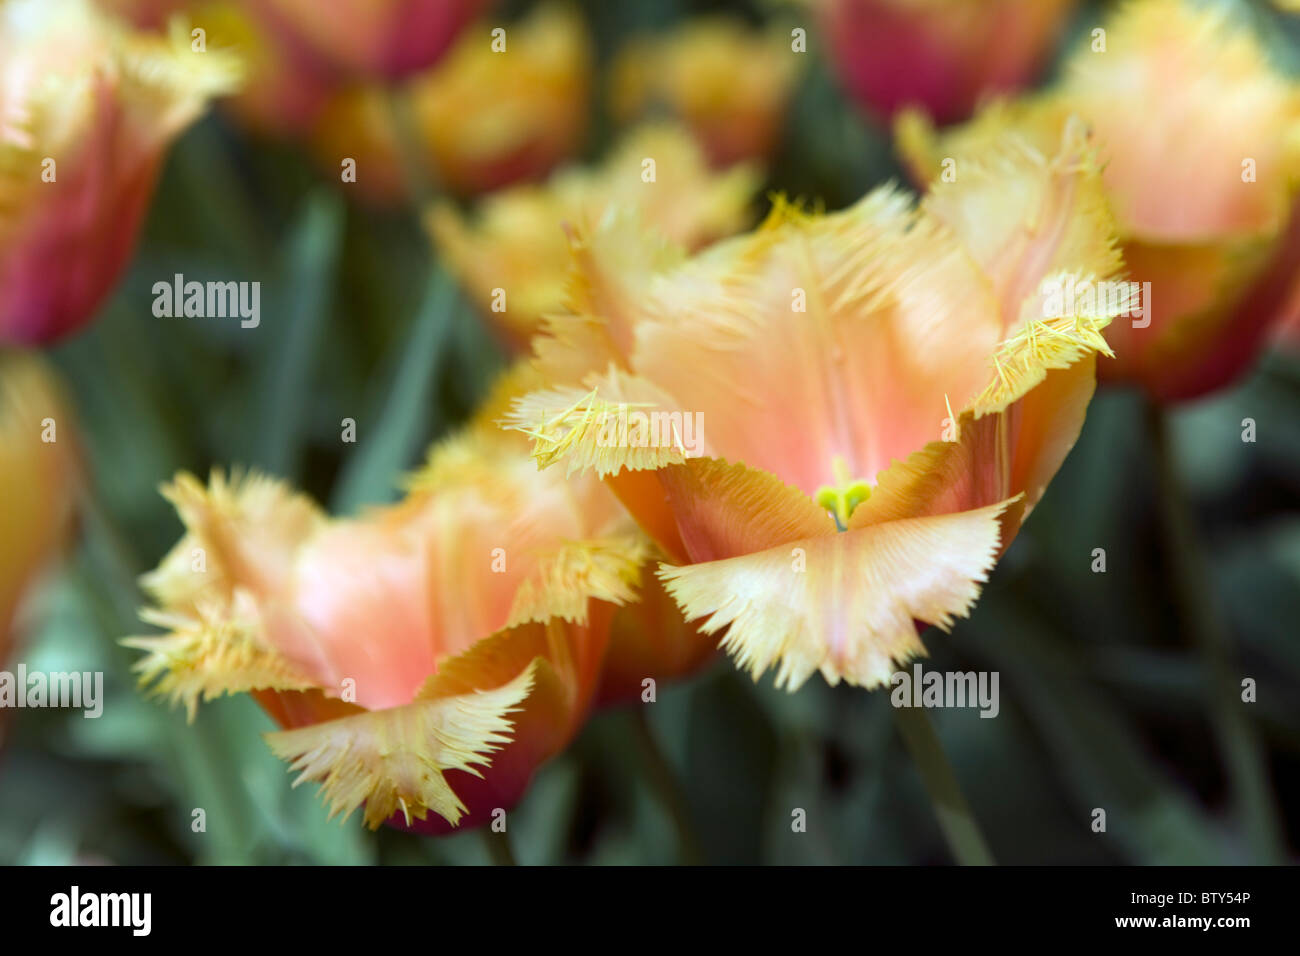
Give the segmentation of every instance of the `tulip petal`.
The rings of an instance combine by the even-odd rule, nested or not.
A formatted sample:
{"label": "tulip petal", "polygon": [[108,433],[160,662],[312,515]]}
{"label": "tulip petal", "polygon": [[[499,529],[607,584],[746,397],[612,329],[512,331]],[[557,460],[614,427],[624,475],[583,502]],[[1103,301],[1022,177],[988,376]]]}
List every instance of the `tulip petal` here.
{"label": "tulip petal", "polygon": [[510,741],[511,717],[532,689],[540,660],[500,687],[455,696],[419,700],[404,706],[356,715],[296,729],[271,733],[266,738],[272,751],[299,774],[294,786],[306,781],[320,782],[331,818],[341,812],[345,819],[364,803],[364,820],[373,830],[400,810],[408,820],[424,820],[430,810],[455,825],[468,809],[445,778],[445,771],[458,770],[481,776],[478,768],[490,765],[490,755]]}
{"label": "tulip petal", "polygon": [[1100,171],[1082,121],[1072,117],[1065,122],[1056,151],[1046,155],[1018,136],[1013,136],[985,152],[961,158],[953,182],[936,181],[923,202],[923,209],[951,227],[994,285],[1001,306],[1004,334],[1014,331],[1028,308],[1039,307],[1043,282],[1062,270],[1085,278],[1104,279],[1116,273],[1122,264],[1116,238],[1116,229],[1104,193]]}
{"label": "tulip petal", "polygon": [[585,625],[591,598],[622,606],[636,601],[635,588],[640,580],[640,569],[649,552],[649,541],[636,534],[616,538],[588,541],[568,541],[541,559],[532,575],[521,583],[515,595],[507,625],[511,627],[528,622],[543,622],[554,618]]}
{"label": "tulip petal", "polygon": [[148,611],[141,612],[142,620],[169,630],[167,635],[123,638],[122,645],[147,653],[133,665],[141,687],[149,687],[152,693],[167,697],[172,705],[184,703],[190,723],[195,719],[199,700],[208,701],[226,694],[263,690],[304,690],[316,687],[315,680],[295,667],[290,661],[259,637],[260,629],[255,617],[249,617],[250,603],[241,601],[246,615],[229,614],[218,608],[200,607],[194,616]]}
{"label": "tulip petal", "polygon": [[297,549],[324,527],[324,515],[310,499],[291,490],[284,482],[256,473],[234,472],[228,480],[220,470],[215,470],[207,487],[191,474],[181,473],[161,491],[176,509],[188,532],[155,569],[141,578],[142,587],[167,610],[192,610],[198,597],[221,593],[227,599],[240,587],[261,594],[272,593],[285,584]]}
{"label": "tulip petal", "polygon": [[701,458],[660,470],[658,475],[680,530],[685,550],[692,562],[706,562],[763,550],[798,539],[836,533],[833,521],[822,508],[800,490],[782,482],[776,475],[749,466],[711,458]]}
{"label": "tulip petal", "polygon": [[887,682],[896,664],[924,652],[913,623],[915,619],[948,630],[956,617],[967,616],[999,551],[1001,514],[1010,501],[972,511],[906,519],[788,543],[746,555],[681,567],[661,566],[660,575],[689,622],[704,619],[699,630],[707,635],[728,628],[721,644],[756,679],[775,665],[777,686],[796,689],[818,669],[832,685],[841,680],[870,688]]}
{"label": "tulip petal", "polygon": [[[688,448],[679,427],[674,433],[671,418],[665,419],[663,427],[650,428],[649,414],[677,416],[679,426],[682,414],[667,394],[647,380],[625,373],[612,366],[593,388],[564,386],[533,392],[516,400],[502,424],[533,438],[533,456],[542,469],[563,460],[567,475],[591,470],[600,478],[626,469],[643,470],[682,462],[700,450]],[[647,415],[644,429],[639,429],[637,415]]]}

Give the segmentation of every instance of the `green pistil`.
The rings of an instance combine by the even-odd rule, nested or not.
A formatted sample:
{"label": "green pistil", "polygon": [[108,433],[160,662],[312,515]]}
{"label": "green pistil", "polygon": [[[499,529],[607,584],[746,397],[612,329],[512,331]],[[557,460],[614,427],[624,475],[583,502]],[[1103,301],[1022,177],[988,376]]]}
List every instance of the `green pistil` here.
{"label": "green pistil", "polygon": [[824,486],[818,489],[815,496],[816,502],[830,513],[835,520],[839,531],[846,531],[851,514],[857,507],[868,499],[871,493],[871,486],[865,481],[852,479],[845,459],[837,455],[832,464],[832,471],[837,484]]}

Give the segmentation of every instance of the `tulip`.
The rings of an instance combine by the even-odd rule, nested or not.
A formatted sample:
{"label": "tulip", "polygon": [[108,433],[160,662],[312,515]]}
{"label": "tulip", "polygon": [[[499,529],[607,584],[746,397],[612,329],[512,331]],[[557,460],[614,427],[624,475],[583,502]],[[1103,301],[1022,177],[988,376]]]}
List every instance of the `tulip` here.
{"label": "tulip", "polygon": [[[199,699],[250,691],[282,729],[267,737],[271,749],[306,780],[319,782],[332,815],[362,808],[371,828],[385,822],[431,834],[482,823],[516,804],[536,767],[563,747],[582,723],[597,687],[615,605],[630,602],[648,547],[612,496],[598,481],[566,482],[557,474],[540,474],[527,454],[527,442],[491,424],[503,406],[497,397],[470,427],[436,447],[403,501],[353,519],[330,519],[305,497],[267,477],[213,475],[207,486],[184,474],[164,489],[186,525],[186,534],[143,583],[155,602],[144,618],[169,633],[125,641],[146,654],[137,664],[142,681],[194,713]],[[502,395],[519,389],[508,377]]]}
{"label": "tulip", "polygon": [[178,24],[168,37],[130,32],[83,0],[13,0],[0,8],[0,241],[0,343],[48,342],[85,324],[116,281],[130,255],[168,144],[201,113],[209,98],[233,88],[238,77],[236,60],[217,51],[194,52],[189,31]]}
{"label": "tulip", "polygon": [[[418,153],[442,188],[455,193],[472,194],[495,189],[514,181],[541,176],[578,149],[586,126],[591,68],[590,38],[580,17],[568,6],[543,6],[508,31],[504,52],[494,52],[488,29],[470,29],[437,68],[413,77],[395,92],[409,101]],[[331,98],[322,111],[313,138],[317,153],[335,171],[345,157],[357,162],[356,186],[373,201],[390,203],[409,198],[400,129],[395,124],[390,91],[373,84],[347,87]]]}
{"label": "tulip", "polygon": [[15,647],[20,611],[35,579],[66,539],[71,523],[76,482],[79,468],[68,405],[52,370],[33,353],[0,352],[0,542],[0,667]]}
{"label": "tulip", "polygon": [[1104,51],[1093,36],[1068,62],[1061,83],[1039,96],[989,105],[971,124],[938,135],[923,116],[908,114],[898,120],[899,147],[919,178],[935,175],[945,157],[954,161],[958,176],[965,156],[975,157],[1011,134],[1042,145],[1053,138],[1071,115],[1083,117],[1095,132],[1103,160],[1106,194],[1116,216],[1125,261],[1133,279],[1151,290],[1137,315],[1111,325],[1106,334],[1117,358],[1099,366],[1101,379],[1136,384],[1158,401],[1190,399],[1227,384],[1248,368],[1275,326],[1286,318],[1288,290],[1300,262],[1300,87],[1270,66],[1257,37],[1232,23],[1223,10],[1171,0],[1142,0],[1121,7],[1104,26]]}
{"label": "tulip", "polygon": [[324,8],[318,0],[246,0],[254,10],[270,19],[276,26],[340,69],[380,80],[393,80],[432,66],[445,54],[464,27],[491,5],[491,0],[333,0]]}
{"label": "tulip", "polygon": [[688,257],[638,230],[633,216],[611,216],[579,243],[574,311],[554,318],[535,346],[537,371],[549,384],[514,401],[507,422],[532,437],[538,464],[602,476],[665,555],[660,576],[688,620],[702,622],[755,678],[776,665],[778,684],[796,688],[818,669],[828,681],[873,686],[888,681],[897,663],[923,652],[913,621],[945,628],[969,612],[989,572],[1077,438],[1094,388],[1095,358],[1112,311],[1050,310],[1051,291],[1067,278],[1106,280],[1121,266],[1095,160],[1081,126],[1071,124],[1050,158],[1022,143],[996,151],[954,183],[939,183],[918,207],[894,187],[879,188],[844,212],[814,217],[779,202],[763,228]]}
{"label": "tulip", "polygon": [[[442,258],[479,304],[508,347],[519,351],[542,326],[544,316],[564,306],[569,283],[570,251],[566,230],[589,229],[617,206],[638,209],[644,223],[664,238],[693,249],[734,233],[749,221],[749,205],[760,181],[756,168],[744,163],[724,172],[711,172],[697,143],[680,127],[656,124],[632,132],[598,168],[561,170],[543,186],[522,186],[487,197],[469,220],[448,203],[439,204],[429,216],[429,227]],[[647,160],[653,160],[653,181],[647,181]]]}
{"label": "tulip", "polygon": [[636,41],[619,53],[612,70],[612,112],[623,123],[660,107],[685,122],[704,146],[714,166],[723,167],[744,159],[763,159],[773,152],[802,59],[793,51],[790,34],[777,30],[758,31],[730,18],[692,20],[665,37]]}
{"label": "tulip", "polygon": [[1075,0],[814,0],[834,64],[849,93],[866,109],[889,118],[905,106],[920,106],[942,123],[964,119],[986,93],[1021,89],[1033,81],[1046,63],[1075,4]]}
{"label": "tulip", "polygon": [[343,83],[337,68],[324,60],[296,34],[280,29],[255,7],[232,0],[210,2],[204,1],[195,8],[194,22],[206,30],[210,47],[234,51],[245,65],[246,81],[238,93],[226,99],[222,105],[240,124],[263,136],[306,136],[310,133],[330,98]]}

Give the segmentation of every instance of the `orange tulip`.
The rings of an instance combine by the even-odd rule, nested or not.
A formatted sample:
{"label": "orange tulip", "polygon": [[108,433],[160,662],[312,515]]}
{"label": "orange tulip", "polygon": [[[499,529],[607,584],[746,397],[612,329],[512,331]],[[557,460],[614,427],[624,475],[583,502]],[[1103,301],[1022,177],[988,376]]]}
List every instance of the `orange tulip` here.
{"label": "orange tulip", "polygon": [[378,79],[395,79],[432,66],[446,52],[462,29],[491,5],[491,0],[333,0],[324,8],[318,0],[247,0],[254,10],[267,16],[281,29],[339,68]]}
{"label": "orange tulip", "polygon": [[899,146],[919,178],[935,175],[944,157],[954,160],[959,175],[964,156],[975,157],[1011,133],[1042,145],[1056,136],[1070,115],[1082,116],[1096,133],[1103,162],[1106,193],[1117,219],[1125,260],[1134,281],[1149,285],[1150,299],[1134,317],[1112,324],[1106,334],[1117,358],[1098,367],[1101,378],[1138,384],[1158,399],[1192,398],[1226,384],[1248,367],[1275,325],[1287,318],[1287,293],[1300,261],[1300,87],[1270,66],[1256,36],[1234,25],[1223,10],[1172,0],[1141,0],[1124,6],[1068,61],[1062,83],[1040,96],[991,105],[967,126],[937,135],[924,117],[909,114],[898,121]]}
{"label": "orange tulip", "polygon": [[1096,164],[1081,128],[1071,125],[1051,159],[1022,143],[999,150],[952,184],[939,183],[918,208],[893,187],[880,188],[840,214],[808,217],[780,203],[763,228],[690,257],[639,234],[632,217],[614,217],[586,236],[576,251],[583,296],[536,341],[537,368],[551,385],[516,400],[507,421],[532,437],[538,463],[602,476],[669,559],[659,574],[689,621],[699,620],[755,676],[776,665],[778,682],[794,689],[819,669],[828,681],[873,686],[889,680],[896,663],[922,652],[913,620],[946,628],[970,610],[987,575],[1077,438],[1094,386],[1095,357],[1111,312],[1050,310],[1051,287],[1067,278],[1107,280],[1120,266]]}
{"label": "orange tulip", "polygon": [[[588,229],[610,210],[621,206],[638,208],[645,223],[665,238],[694,249],[739,230],[749,221],[749,205],[760,181],[757,170],[742,164],[724,172],[712,172],[692,137],[679,127],[655,125],[632,132],[598,168],[561,170],[543,186],[523,186],[487,197],[468,221],[451,204],[441,204],[430,213],[429,226],[440,253],[508,345],[521,350],[543,323],[544,316],[564,306],[569,282],[570,255],[566,229]],[[653,160],[653,179],[648,175],[646,161]]]}
{"label": "orange tulip", "polygon": [[744,159],[763,159],[773,152],[803,57],[793,50],[790,33],[777,29],[760,32],[730,18],[693,19],[668,36],[637,40],[620,52],[612,69],[611,97],[613,113],[623,123],[661,107],[685,122],[705,148],[714,166],[725,166]]}
{"label": "orange tulip", "polygon": [[47,342],[88,322],[129,259],[166,147],[202,110],[209,98],[235,87],[237,62],[219,51],[193,52],[190,33],[178,23],[169,37],[131,32],[83,0],[12,0],[0,8],[0,342]]}
{"label": "orange tulip", "polygon": [[906,106],[920,106],[943,123],[964,119],[986,93],[1017,90],[1031,83],[1046,63],[1077,0],[814,0],[835,65],[849,93],[864,107],[888,118]]}
{"label": "orange tulip", "polygon": [[[470,29],[437,68],[412,77],[395,92],[409,100],[418,149],[442,189],[470,195],[543,174],[578,150],[587,122],[591,64],[590,39],[579,15],[568,6],[543,6],[506,32],[504,51],[496,53],[487,27]],[[409,198],[401,145],[388,90],[374,84],[349,87],[331,98],[320,115],[313,138],[318,155],[336,172],[344,157],[356,160],[356,187],[371,200],[389,203]]]}
{"label": "orange tulip", "polygon": [[[144,617],[170,633],[126,641],[147,654],[137,665],[144,681],[194,713],[198,700],[249,691],[283,729],[268,736],[270,748],[306,780],[319,782],[332,814],[360,809],[371,828],[385,822],[440,834],[457,825],[478,825],[519,800],[535,767],[564,746],[582,723],[595,692],[615,606],[631,600],[648,545],[599,481],[565,482],[559,475],[539,474],[523,440],[491,425],[504,399],[496,398],[474,425],[436,447],[403,502],[351,519],[330,519],[303,496],[266,477],[212,478],[207,487],[183,474],[164,490],[186,524],[186,534],[144,583],[157,606]],[[502,396],[519,388],[508,378]]]}
{"label": "orange tulip", "polygon": [[69,408],[51,369],[34,354],[0,351],[0,542],[0,667],[14,649],[20,608],[36,577],[65,540],[71,524],[75,486],[79,469]]}

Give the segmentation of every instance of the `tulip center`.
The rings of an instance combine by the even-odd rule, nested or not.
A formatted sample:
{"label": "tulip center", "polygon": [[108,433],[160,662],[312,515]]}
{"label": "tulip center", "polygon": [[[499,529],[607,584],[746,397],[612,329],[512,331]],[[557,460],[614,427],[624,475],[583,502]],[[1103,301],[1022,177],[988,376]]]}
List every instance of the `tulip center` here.
{"label": "tulip center", "polygon": [[835,520],[839,531],[845,531],[853,511],[870,497],[871,485],[864,480],[852,478],[846,460],[841,456],[836,456],[832,463],[832,468],[835,484],[820,486],[815,495],[815,500],[820,506],[824,507]]}

